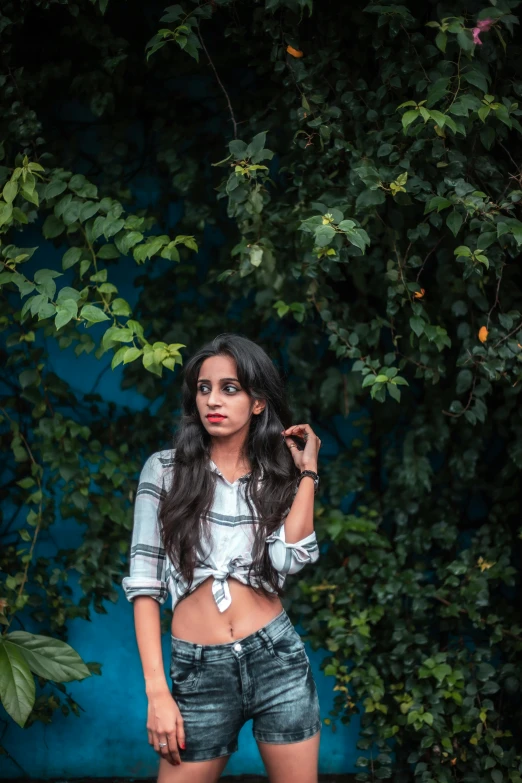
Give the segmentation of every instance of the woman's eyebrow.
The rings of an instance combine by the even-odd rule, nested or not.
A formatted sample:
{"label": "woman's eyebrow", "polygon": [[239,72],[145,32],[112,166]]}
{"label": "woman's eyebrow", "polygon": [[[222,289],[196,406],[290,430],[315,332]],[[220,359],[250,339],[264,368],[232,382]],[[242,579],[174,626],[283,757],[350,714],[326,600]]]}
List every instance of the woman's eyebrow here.
{"label": "woman's eyebrow", "polygon": [[[220,381],[234,381],[239,383],[239,382],[237,378],[221,378]],[[205,382],[210,383],[210,381],[208,379],[200,378],[198,379],[198,383],[201,382]]]}

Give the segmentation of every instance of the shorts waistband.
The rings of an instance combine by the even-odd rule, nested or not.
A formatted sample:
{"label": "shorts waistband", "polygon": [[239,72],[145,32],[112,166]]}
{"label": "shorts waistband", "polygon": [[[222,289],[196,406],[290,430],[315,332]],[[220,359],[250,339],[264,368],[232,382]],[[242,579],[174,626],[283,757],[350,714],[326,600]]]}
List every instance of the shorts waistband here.
{"label": "shorts waistband", "polygon": [[176,656],[190,660],[216,660],[242,657],[267,644],[267,638],[274,642],[283,634],[294,627],[285,609],[281,613],[269,621],[266,625],[245,637],[229,642],[217,644],[200,644],[181,639],[171,634],[171,651],[175,652]]}

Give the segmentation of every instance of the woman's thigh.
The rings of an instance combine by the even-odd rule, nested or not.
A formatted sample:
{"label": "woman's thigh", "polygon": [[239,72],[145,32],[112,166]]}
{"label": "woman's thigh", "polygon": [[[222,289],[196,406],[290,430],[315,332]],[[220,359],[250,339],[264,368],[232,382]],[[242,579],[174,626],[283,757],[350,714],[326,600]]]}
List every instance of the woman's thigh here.
{"label": "woman's thigh", "polygon": [[292,780],[299,781],[299,783],[318,783],[318,762],[320,739],[320,731],[311,737],[300,742],[293,742],[289,744],[276,744],[257,742],[258,748],[269,778],[269,783],[287,783]]}
{"label": "woman's thigh", "polygon": [[157,783],[214,783],[218,780],[228,761],[230,755],[226,755],[215,759],[194,762],[184,761],[179,765],[173,766],[164,759],[160,759],[160,765]]}

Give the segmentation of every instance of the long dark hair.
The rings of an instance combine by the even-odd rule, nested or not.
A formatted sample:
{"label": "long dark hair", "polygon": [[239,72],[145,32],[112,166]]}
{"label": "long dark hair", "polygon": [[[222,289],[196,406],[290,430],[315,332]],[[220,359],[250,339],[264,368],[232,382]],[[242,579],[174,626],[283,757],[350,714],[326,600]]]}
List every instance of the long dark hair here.
{"label": "long dark hair", "polygon": [[207,518],[213,499],[217,474],[209,469],[211,437],[202,424],[196,403],[197,385],[201,363],[210,356],[227,355],[236,362],[238,379],[243,389],[253,398],[266,401],[263,412],[251,416],[250,425],[243,452],[252,469],[246,484],[245,497],[252,517],[257,512],[257,523],[251,563],[247,577],[249,584],[253,573],[259,582],[250,586],[267,596],[271,592],[262,585],[265,580],[280,597],[285,591],[279,587],[278,575],[269,559],[265,538],[281,525],[283,515],[291,505],[298,470],[280,432],[291,425],[291,415],[286,399],[284,384],[275,366],[261,347],[245,337],[232,333],[222,333],[198,350],[183,367],[182,416],[171,446],[175,449],[170,487],[161,502],[159,511],[164,547],[175,567],[191,588],[196,564],[202,555],[201,543],[203,535],[207,536],[210,524]]}

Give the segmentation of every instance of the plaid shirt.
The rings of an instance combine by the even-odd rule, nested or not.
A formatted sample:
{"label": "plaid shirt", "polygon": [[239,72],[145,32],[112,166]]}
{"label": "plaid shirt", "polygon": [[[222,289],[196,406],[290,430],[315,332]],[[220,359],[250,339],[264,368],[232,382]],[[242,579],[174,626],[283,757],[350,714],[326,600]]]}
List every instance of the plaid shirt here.
{"label": "plaid shirt", "polygon": [[[214,499],[209,514],[211,535],[210,542],[201,541],[205,557],[197,561],[191,591],[183,577],[174,567],[163,547],[158,516],[159,501],[166,493],[172,480],[173,449],[156,452],[147,459],[141,472],[134,507],[134,522],[130,554],[129,573],[121,582],[126,598],[131,602],[136,596],[147,595],[153,597],[162,605],[171,594],[173,609],[182,596],[192,591],[209,576],[213,576],[212,591],[219,611],[224,612],[232,602],[227,578],[231,576],[244,584],[248,584],[246,575],[251,562],[256,520],[250,513],[244,495],[249,473],[231,483],[223,476],[213,461],[209,460],[209,468],[217,473]],[[285,543],[284,520],[280,527],[266,538],[270,559],[279,575],[279,583],[282,588],[287,574],[296,573],[308,563],[316,562],[320,555],[315,532],[294,543]],[[275,591],[259,576],[256,585],[262,582],[271,593]]]}

